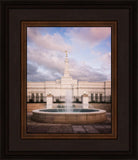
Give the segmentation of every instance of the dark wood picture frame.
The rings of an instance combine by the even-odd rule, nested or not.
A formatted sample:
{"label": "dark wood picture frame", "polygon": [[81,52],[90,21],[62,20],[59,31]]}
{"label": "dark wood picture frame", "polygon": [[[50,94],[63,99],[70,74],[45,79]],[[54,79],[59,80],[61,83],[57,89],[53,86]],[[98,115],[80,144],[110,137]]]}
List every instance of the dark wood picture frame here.
{"label": "dark wood picture frame", "polygon": [[[1,2],[1,44],[1,96],[1,123],[0,127],[1,135],[0,139],[1,159],[18,159],[22,158],[26,159],[30,158],[35,159],[43,159],[41,158],[50,159],[52,158],[57,159],[65,159],[65,155],[69,159],[121,159],[126,159],[133,160],[138,158],[138,150],[137,122],[138,118],[137,107],[137,98],[136,100],[137,92],[137,79],[136,75],[138,75],[136,68],[137,60],[137,49],[136,45],[137,39],[137,21],[136,17],[137,11],[137,5],[136,0],[132,0],[114,1],[116,0],[107,1],[103,0],[89,1],[52,1],[44,0],[46,1],[10,1],[6,0]],[[117,36],[117,98],[117,138],[111,139],[84,139],[86,138],[78,139],[32,139],[28,138],[24,139],[21,138],[21,122],[23,122],[21,118],[21,107],[22,103],[21,96],[21,73],[26,73],[21,70],[21,21],[116,21],[118,25]]]}
{"label": "dark wood picture frame", "polygon": [[[23,139],[27,139],[31,138],[36,139],[116,139],[117,137],[117,21],[84,21],[86,22],[80,21],[30,21],[22,21],[21,24],[21,136]],[[26,121],[27,117],[27,112],[26,114],[27,108],[27,99],[26,101],[27,93],[27,67],[26,69],[27,63],[27,27],[111,27],[111,64],[112,68],[111,75],[111,80],[112,104],[111,108],[112,126],[112,133],[108,134],[57,134],[35,134],[27,133],[26,129],[27,123]]]}

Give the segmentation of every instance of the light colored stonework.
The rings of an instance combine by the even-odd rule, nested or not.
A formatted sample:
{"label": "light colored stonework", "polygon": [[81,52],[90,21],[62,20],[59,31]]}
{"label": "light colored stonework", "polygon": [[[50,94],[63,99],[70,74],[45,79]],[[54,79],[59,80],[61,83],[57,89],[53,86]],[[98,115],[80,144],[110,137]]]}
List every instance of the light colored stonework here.
{"label": "light colored stonework", "polygon": [[83,108],[88,108],[89,107],[89,103],[88,96],[87,94],[83,94],[82,99],[83,104]]}
{"label": "light colored stonework", "polygon": [[53,103],[53,96],[50,94],[47,95],[47,99],[46,102],[47,100],[46,108],[48,109],[52,109]]}

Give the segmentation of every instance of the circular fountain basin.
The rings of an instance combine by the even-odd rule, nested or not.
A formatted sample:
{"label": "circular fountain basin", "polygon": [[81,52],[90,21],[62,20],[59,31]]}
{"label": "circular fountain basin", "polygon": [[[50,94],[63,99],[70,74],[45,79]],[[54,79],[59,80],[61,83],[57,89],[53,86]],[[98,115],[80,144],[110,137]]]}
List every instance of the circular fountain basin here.
{"label": "circular fountain basin", "polygon": [[32,120],[39,122],[49,123],[64,124],[90,124],[98,122],[102,122],[106,120],[106,111],[102,110],[94,109],[74,109],[70,112],[66,112],[65,109],[37,109],[39,110],[34,110],[32,111],[33,115],[32,116]]}

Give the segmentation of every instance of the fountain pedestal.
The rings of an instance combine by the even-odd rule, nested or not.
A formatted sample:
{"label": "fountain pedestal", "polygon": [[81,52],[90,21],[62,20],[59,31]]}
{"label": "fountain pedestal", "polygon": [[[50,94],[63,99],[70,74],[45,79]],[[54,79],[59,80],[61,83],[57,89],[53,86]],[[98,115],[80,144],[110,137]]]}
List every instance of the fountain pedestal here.
{"label": "fountain pedestal", "polygon": [[88,108],[89,106],[88,99],[89,101],[88,96],[87,94],[83,94],[82,99],[83,104],[83,108]]}
{"label": "fountain pedestal", "polygon": [[50,94],[48,94],[46,98],[47,100],[46,108],[48,109],[52,109],[53,103],[53,96]]}

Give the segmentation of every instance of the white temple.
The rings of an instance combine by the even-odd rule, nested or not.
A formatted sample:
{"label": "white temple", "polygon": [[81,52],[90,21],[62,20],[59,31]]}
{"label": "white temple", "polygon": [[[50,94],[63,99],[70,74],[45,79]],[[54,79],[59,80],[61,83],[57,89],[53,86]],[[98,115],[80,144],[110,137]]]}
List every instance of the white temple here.
{"label": "white temple", "polygon": [[36,82],[27,82],[27,102],[31,102],[31,101],[35,102],[39,102],[46,101],[46,98],[50,93],[53,97],[53,102],[60,101],[65,101],[66,91],[69,90],[72,92],[73,100],[74,101],[82,101],[82,95],[87,94],[89,99],[89,102],[110,102],[111,100],[111,81],[99,82],[77,81],[79,80],[73,79],[70,75],[69,71],[69,67],[68,54],[66,50],[65,52],[66,54],[65,58],[65,62],[64,75],[59,79],[55,81]]}

